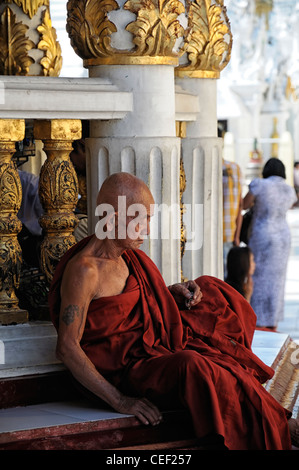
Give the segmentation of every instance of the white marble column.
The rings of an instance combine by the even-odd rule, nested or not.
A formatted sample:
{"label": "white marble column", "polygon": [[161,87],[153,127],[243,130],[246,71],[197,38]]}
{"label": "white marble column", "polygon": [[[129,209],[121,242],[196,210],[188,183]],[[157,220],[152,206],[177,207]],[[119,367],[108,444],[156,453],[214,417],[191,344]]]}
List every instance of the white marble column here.
{"label": "white marble column", "polygon": [[[216,102],[217,96],[216,89],[217,83],[216,79],[186,77],[182,78],[176,77],[176,83],[187,91],[197,95],[199,102],[199,112],[196,121],[186,123],[186,136],[182,141],[182,155],[186,179],[186,189],[183,195],[183,202],[186,207],[184,218],[186,229],[186,247],[182,262],[182,269],[184,277],[191,279],[203,275],[210,275],[221,278],[223,277],[223,232],[222,191],[222,139],[217,138],[217,109]],[[191,227],[188,209],[190,205],[193,215]]]}
{"label": "white marble column", "polygon": [[180,280],[181,261],[180,256],[180,214],[179,209],[180,139],[175,136],[175,108],[174,67],[170,65],[151,65],[103,65],[90,67],[89,72],[91,77],[107,78],[123,91],[132,92],[133,98],[133,111],[127,114],[122,120],[98,121],[91,121],[90,138],[87,142],[87,179],[89,194],[88,198],[89,234],[94,232],[97,219],[95,215],[96,197],[101,184],[108,175],[120,171],[126,171],[136,175],[147,183],[154,196],[156,204],[156,215],[151,226],[151,238],[144,243],[143,248],[159,268],[167,285]]}

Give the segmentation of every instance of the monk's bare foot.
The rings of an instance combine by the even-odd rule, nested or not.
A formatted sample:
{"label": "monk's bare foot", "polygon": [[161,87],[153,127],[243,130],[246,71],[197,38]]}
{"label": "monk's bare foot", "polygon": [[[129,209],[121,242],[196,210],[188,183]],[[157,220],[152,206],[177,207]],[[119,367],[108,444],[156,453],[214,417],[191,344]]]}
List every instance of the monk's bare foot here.
{"label": "monk's bare foot", "polygon": [[292,445],[299,448],[299,418],[296,419],[292,418],[288,421],[290,432]]}

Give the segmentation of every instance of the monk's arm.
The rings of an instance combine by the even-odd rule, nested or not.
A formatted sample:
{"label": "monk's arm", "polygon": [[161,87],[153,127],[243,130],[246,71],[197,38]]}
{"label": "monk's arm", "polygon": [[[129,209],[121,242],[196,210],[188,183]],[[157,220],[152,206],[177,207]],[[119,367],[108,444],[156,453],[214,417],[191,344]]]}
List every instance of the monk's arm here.
{"label": "monk's arm", "polygon": [[70,272],[66,269],[61,288],[61,306],[57,345],[57,356],[71,372],[75,379],[91,392],[109,404],[112,408],[121,413],[132,414],[139,418],[142,423],[146,424],[150,423],[154,425],[161,421],[161,415],[158,409],[146,399],[139,399],[128,397],[124,395],[100,374],[81,348],[80,343],[84,330],[87,312],[89,304],[93,296],[93,287],[94,277],[92,272],[74,273],[70,276]]}

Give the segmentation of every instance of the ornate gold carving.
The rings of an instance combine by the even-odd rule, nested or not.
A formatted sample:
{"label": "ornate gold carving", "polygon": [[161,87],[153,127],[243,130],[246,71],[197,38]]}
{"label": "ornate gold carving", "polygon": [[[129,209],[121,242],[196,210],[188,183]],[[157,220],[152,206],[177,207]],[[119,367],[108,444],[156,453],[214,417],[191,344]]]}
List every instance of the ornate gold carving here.
{"label": "ornate gold carving", "polygon": [[28,27],[21,22],[16,23],[16,16],[9,7],[6,7],[1,16],[0,33],[0,74],[5,75],[28,75],[30,65],[34,63],[34,61],[28,54],[29,51],[36,46],[26,35]]}
{"label": "ornate gold carving", "polygon": [[15,290],[19,285],[19,280],[22,261],[21,249],[17,237],[17,236],[23,226],[17,217],[17,213],[21,206],[22,190],[20,179],[15,165],[12,161],[12,156],[15,151],[15,141],[19,141],[23,139],[25,134],[25,124],[23,120],[0,120],[0,225],[0,324],[19,323],[28,321],[28,315],[26,311],[19,309]]}
{"label": "ornate gold carving", "polygon": [[[67,5],[68,11],[67,28],[72,45],[79,56],[83,58],[85,67],[94,65],[107,64],[178,64],[178,57],[186,52],[189,63],[176,68],[179,76],[193,76],[218,78],[222,69],[226,66],[230,59],[232,43],[232,36],[229,22],[223,0],[195,0],[186,2],[188,26],[185,32],[178,18],[186,10],[181,0],[127,0],[122,8],[136,14],[136,20],[128,24],[125,29],[132,34],[134,47],[130,50],[121,50],[111,47],[111,35],[117,32],[116,26],[108,18],[108,12],[119,9],[116,0],[69,0]],[[177,39],[184,36],[184,43],[178,55],[175,51],[175,44]]]}
{"label": "ornate gold carving", "polygon": [[188,27],[183,50],[187,53],[189,62],[188,66],[181,66],[176,69],[177,76],[188,76],[208,78],[218,78],[222,69],[226,66],[230,59],[232,43],[232,35],[230,30],[230,26],[223,0],[217,0],[212,4],[211,0],[196,0],[189,3],[188,20]]}
{"label": "ornate gold carving", "polygon": [[41,248],[41,266],[49,282],[51,281],[56,266],[61,257],[75,242],[75,238],[73,232],[78,222],[74,212],[78,199],[78,180],[72,163],[70,160],[69,155],[72,150],[72,141],[81,138],[81,121],[75,120],[54,120],[50,121],[35,121],[34,128],[34,134],[36,139],[43,140],[44,144],[44,149],[47,155],[47,159],[42,167],[40,175],[39,192],[41,202],[46,213],[40,218],[40,223],[45,231],[45,236]]}
{"label": "ornate gold carving", "polygon": [[117,31],[116,27],[108,18],[107,13],[120,8],[115,0],[69,0],[67,6],[67,30],[71,39],[71,43],[76,53],[83,59],[106,57],[116,52],[110,45],[112,33]]}
{"label": "ornate gold carving", "polygon": [[131,50],[117,50],[111,46],[111,34],[116,32],[117,28],[108,18],[109,11],[118,10],[119,6],[115,0],[69,0],[67,5],[68,11],[67,30],[71,39],[71,44],[78,55],[83,58],[85,66],[101,64],[154,64],[158,63],[169,64],[178,64],[178,56],[172,51],[177,38],[183,35],[184,31],[177,18],[184,10],[184,5],[178,0],[128,0],[123,8],[137,14],[137,20],[126,25],[126,30],[133,34],[133,42],[136,47]]}
{"label": "ornate gold carving", "polygon": [[137,20],[127,25],[126,29],[134,35],[133,41],[137,47],[133,54],[144,56],[177,56],[173,52],[176,39],[184,35],[184,30],[177,19],[178,16],[185,11],[183,4],[177,0],[128,0],[124,5],[124,9],[131,11],[137,15]]}
{"label": "ornate gold carving", "polygon": [[31,18],[35,15],[39,7],[43,5],[49,6],[49,0],[6,0],[7,3],[14,3],[20,7],[22,8],[23,12],[29,16]]}
{"label": "ornate gold carving", "polygon": [[37,30],[40,34],[42,38],[37,47],[41,50],[45,51],[45,56],[41,59],[40,63],[42,67],[42,74],[45,76],[59,76],[62,67],[62,63],[61,48],[57,38],[56,30],[52,26],[52,22],[50,16],[49,10],[47,8],[43,13],[42,19],[43,23],[37,27]]}

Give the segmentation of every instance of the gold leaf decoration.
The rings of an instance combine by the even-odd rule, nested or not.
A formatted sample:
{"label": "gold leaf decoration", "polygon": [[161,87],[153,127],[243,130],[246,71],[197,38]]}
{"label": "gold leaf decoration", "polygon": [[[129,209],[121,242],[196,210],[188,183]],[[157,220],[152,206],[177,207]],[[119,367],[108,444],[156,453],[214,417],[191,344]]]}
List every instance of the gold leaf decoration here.
{"label": "gold leaf decoration", "polygon": [[1,16],[0,33],[0,74],[5,75],[28,75],[30,65],[34,63],[34,61],[28,54],[29,51],[36,46],[26,35],[28,27],[21,22],[16,23],[16,16],[9,7],[6,7]]}
{"label": "gold leaf decoration", "polygon": [[43,5],[49,6],[49,0],[6,0],[7,3],[14,3],[20,7],[22,8],[23,12],[29,16],[31,18],[35,15],[39,7]]}
{"label": "gold leaf decoration", "polygon": [[120,8],[115,0],[69,0],[67,6],[68,15],[67,18],[67,31],[70,37],[72,46],[77,54],[84,59],[106,57],[115,53],[114,49],[111,46],[111,34],[117,31],[116,27],[108,18],[107,13]]}
{"label": "gold leaf decoration", "polygon": [[194,0],[189,5],[189,10],[187,36],[186,34],[184,49],[187,53],[190,64],[186,67],[178,67],[182,70],[198,70],[210,72],[217,74],[226,66],[230,59],[232,43],[232,35],[230,30],[230,26],[223,0],[216,0],[212,5],[210,0]]}
{"label": "gold leaf decoration", "polygon": [[52,26],[50,15],[48,9],[46,9],[43,14],[42,20],[42,24],[36,28],[40,34],[42,38],[37,47],[41,50],[45,51],[45,55],[40,62],[42,66],[42,74],[45,76],[59,76],[62,66],[61,46],[57,40],[56,30]]}
{"label": "gold leaf decoration", "polygon": [[123,8],[137,14],[137,20],[127,25],[126,29],[134,35],[133,43],[138,47],[134,52],[136,55],[163,56],[174,56],[173,49],[175,42],[177,38],[183,36],[184,30],[177,19],[178,16],[185,11],[183,4],[177,0],[128,0],[125,4]]}

